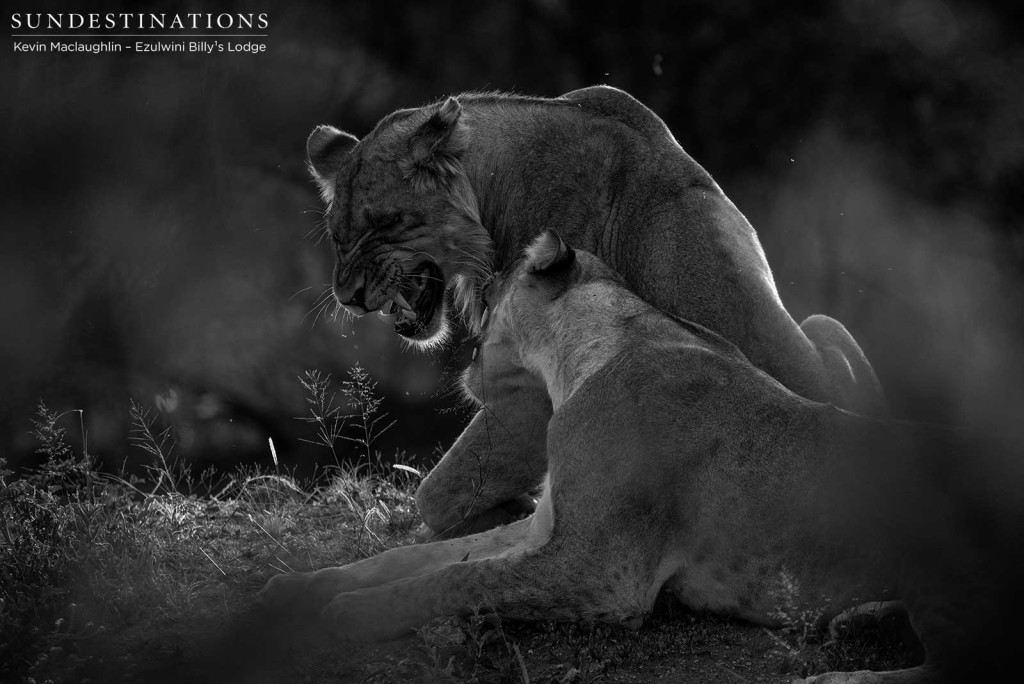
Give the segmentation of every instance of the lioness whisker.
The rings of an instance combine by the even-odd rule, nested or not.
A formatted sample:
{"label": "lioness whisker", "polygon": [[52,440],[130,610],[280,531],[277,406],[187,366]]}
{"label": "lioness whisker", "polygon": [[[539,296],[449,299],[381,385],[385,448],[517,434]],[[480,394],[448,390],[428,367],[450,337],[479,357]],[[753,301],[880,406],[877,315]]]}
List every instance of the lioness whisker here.
{"label": "lioness whisker", "polygon": [[[304,292],[308,291],[312,289],[317,286],[308,286],[298,290],[289,297],[287,301],[292,301],[295,297]],[[328,288],[330,287],[328,284]]]}
{"label": "lioness whisker", "polygon": [[[307,316],[328,301],[328,298],[333,295],[333,290],[330,285],[326,285],[325,289],[316,297],[312,306],[305,315]],[[302,291],[312,289],[312,285],[310,288],[306,288]]]}

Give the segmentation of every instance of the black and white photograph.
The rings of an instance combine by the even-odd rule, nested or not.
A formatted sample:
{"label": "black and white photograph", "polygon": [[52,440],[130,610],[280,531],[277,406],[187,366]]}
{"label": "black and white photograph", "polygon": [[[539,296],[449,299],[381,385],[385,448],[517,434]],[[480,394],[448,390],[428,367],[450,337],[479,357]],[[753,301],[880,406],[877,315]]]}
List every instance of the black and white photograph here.
{"label": "black and white photograph", "polygon": [[1024,7],[998,0],[651,0],[437,0],[188,0],[15,2],[2,11],[9,30],[0,72],[0,679],[13,684],[586,683],[915,684],[1014,681],[1024,662],[1024,192]]}

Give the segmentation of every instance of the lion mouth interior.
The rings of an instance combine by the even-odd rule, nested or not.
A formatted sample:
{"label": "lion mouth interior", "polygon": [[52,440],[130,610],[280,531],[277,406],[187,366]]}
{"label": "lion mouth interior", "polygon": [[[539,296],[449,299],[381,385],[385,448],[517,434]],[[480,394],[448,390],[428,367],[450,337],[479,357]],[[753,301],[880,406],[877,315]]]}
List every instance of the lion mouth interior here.
{"label": "lion mouth interior", "polygon": [[[416,337],[427,331],[442,299],[444,288],[443,274],[433,262],[425,262],[422,266],[408,275],[403,286],[392,304],[390,313],[396,313],[395,330],[400,334],[407,337]],[[408,308],[402,305],[408,304]]]}

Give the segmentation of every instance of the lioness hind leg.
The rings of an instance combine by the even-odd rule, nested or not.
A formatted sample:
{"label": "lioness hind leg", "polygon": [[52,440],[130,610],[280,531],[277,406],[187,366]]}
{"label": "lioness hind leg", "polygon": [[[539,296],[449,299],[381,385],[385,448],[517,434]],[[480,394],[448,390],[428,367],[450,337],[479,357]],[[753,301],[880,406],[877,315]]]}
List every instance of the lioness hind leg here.
{"label": "lioness hind leg", "polygon": [[532,523],[528,518],[504,527],[457,539],[395,548],[372,557],[343,566],[326,568],[318,571],[305,573],[284,573],[271,578],[257,596],[257,606],[270,613],[297,615],[315,613],[329,603],[336,595],[434,571],[445,566],[467,560],[493,557],[520,546],[525,548]]}
{"label": "lioness hind leg", "polygon": [[812,315],[801,323],[800,328],[817,349],[825,369],[833,403],[842,408],[869,416],[884,417],[888,415],[888,409],[881,386],[867,357],[852,336],[839,321],[824,315]]}
{"label": "lioness hind leg", "polygon": [[416,503],[426,525],[439,537],[450,537],[473,533],[509,522],[531,512],[532,500],[525,495],[540,484],[547,469],[546,454],[546,428],[551,415],[550,401],[543,386],[532,384],[490,385],[487,406],[478,412],[459,438],[416,491]]}

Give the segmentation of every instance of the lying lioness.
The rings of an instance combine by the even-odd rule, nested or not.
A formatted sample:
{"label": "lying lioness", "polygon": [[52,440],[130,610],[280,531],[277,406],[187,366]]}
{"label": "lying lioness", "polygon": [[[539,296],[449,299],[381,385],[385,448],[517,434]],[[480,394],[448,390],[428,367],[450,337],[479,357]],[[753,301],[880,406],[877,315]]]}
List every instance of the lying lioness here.
{"label": "lying lioness", "polygon": [[[489,608],[508,618],[602,621],[639,625],[665,586],[687,606],[716,610],[768,625],[778,623],[780,594],[827,617],[855,601],[877,598],[898,579],[897,561],[918,591],[905,597],[929,658],[924,666],[896,673],[858,673],[850,681],[925,681],[936,675],[940,655],[957,653],[950,626],[969,613],[935,600],[954,582],[976,602],[985,598],[973,588],[980,557],[949,541],[965,539],[933,477],[935,469],[949,474],[948,460],[936,452],[924,466],[918,464],[914,427],[893,426],[802,398],[753,365],[729,342],[704,328],[662,313],[627,290],[618,275],[589,253],[573,251],[551,232],[539,236],[516,266],[486,287],[485,341],[477,367],[487,369],[487,355],[497,352],[543,378],[554,410],[547,436],[549,468],[537,511],[525,520],[463,538],[395,549],[346,566],[272,578],[259,598],[268,609],[315,608],[343,640],[380,640],[404,635],[433,617]],[[915,546],[912,556],[896,554],[910,539]],[[480,377],[466,377],[470,388]]]}

